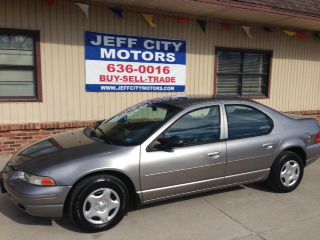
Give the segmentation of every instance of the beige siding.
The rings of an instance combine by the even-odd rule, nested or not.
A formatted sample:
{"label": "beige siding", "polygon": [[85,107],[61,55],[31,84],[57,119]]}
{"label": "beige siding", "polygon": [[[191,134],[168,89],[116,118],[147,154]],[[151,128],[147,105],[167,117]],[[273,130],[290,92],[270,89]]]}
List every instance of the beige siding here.
{"label": "beige siding", "polygon": [[252,28],[253,40],[248,39],[240,28],[236,27],[229,31],[225,31],[219,23],[209,22],[207,28],[207,32],[203,33],[195,22],[185,25],[177,25],[166,15],[156,16],[155,20],[158,24],[158,29],[149,28],[140,15],[135,12],[126,11],[124,19],[118,19],[105,6],[95,5],[91,7],[89,21],[80,10],[69,1],[56,0],[50,9],[45,1],[35,0],[0,0],[0,27],[13,28],[33,29],[40,30],[41,38],[41,57],[43,102],[23,103],[0,103],[0,123],[44,122],[49,121],[84,120],[101,119],[112,115],[124,108],[145,99],[167,95],[160,93],[85,93],[84,45],[84,34],[85,30],[108,33],[146,36],[187,40],[187,94],[194,94],[211,95],[214,90],[214,60],[215,46],[273,50],[271,87],[270,98],[258,101],[277,109],[285,111],[320,110],[320,42],[312,38],[311,33],[307,34],[307,40],[290,39],[279,31],[275,33],[265,33],[258,27]]}

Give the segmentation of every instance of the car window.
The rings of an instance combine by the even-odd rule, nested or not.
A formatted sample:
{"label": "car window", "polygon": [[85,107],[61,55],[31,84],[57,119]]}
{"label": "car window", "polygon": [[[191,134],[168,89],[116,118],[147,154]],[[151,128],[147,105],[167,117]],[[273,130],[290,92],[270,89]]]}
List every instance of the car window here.
{"label": "car window", "polygon": [[139,109],[139,110],[132,113],[133,114],[128,114],[127,119],[128,122],[142,122],[143,120],[146,121],[161,121],[165,118],[168,111],[167,109],[161,108],[157,108],[150,106],[149,106]]}
{"label": "car window", "polygon": [[135,107],[130,108],[110,119],[102,122],[101,124],[94,129],[94,136],[102,139],[111,144],[130,146],[136,145],[140,144],[155,131],[159,128],[167,121],[181,110],[178,108],[173,106],[160,103],[148,103],[143,105]]}
{"label": "car window", "polygon": [[215,141],[220,139],[220,111],[218,106],[214,106],[212,107],[204,108],[193,111],[187,114],[182,117],[169,127],[165,133],[164,132],[164,137],[171,137],[176,136],[180,138],[184,141],[185,145],[205,143]]}
{"label": "car window", "polygon": [[226,105],[226,111],[228,123],[228,139],[244,138],[257,136],[264,135],[270,133],[273,127],[273,123],[271,119],[265,114],[255,108],[243,105]]}

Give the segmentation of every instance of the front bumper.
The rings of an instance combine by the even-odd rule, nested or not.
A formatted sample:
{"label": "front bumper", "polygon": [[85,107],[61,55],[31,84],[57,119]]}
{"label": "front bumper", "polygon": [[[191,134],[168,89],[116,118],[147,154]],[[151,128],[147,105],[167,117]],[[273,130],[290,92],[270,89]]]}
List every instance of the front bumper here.
{"label": "front bumper", "polygon": [[0,181],[4,188],[0,188],[5,190],[8,194],[11,200],[21,209],[31,215],[36,216],[54,218],[61,218],[63,215],[63,209],[66,198],[71,186],[63,186],[45,187],[32,185],[24,182],[18,179],[17,180],[16,171],[6,172],[4,171],[0,173]]}

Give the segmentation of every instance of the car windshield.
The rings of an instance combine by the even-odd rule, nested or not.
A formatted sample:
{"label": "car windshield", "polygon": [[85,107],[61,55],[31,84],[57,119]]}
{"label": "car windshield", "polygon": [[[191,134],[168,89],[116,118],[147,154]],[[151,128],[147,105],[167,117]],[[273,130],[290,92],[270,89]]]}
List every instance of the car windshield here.
{"label": "car windshield", "polygon": [[140,144],[167,121],[182,109],[163,103],[147,103],[142,105],[137,105],[126,110],[115,116],[109,120],[105,120],[95,128],[92,131],[91,135],[102,139],[109,144],[131,146]]}

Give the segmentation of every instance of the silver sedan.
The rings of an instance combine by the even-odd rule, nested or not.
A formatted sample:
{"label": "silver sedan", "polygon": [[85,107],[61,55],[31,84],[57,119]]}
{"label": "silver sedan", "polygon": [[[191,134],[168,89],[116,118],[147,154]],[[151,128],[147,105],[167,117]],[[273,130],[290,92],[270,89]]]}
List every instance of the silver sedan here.
{"label": "silver sedan", "polygon": [[70,217],[73,222],[85,231],[102,231],[115,226],[123,217],[129,208],[163,200],[237,185],[262,181],[266,181],[273,190],[279,192],[289,192],[294,190],[302,180],[305,167],[320,157],[320,130],[315,119],[295,119],[253,101],[238,99],[218,99],[178,97],[147,101],[129,108],[110,119],[98,122],[95,127],[66,132],[41,141],[23,149],[11,158],[1,173],[0,181],[2,192],[7,193],[19,208],[32,215],[45,217],[58,218],[65,216]]}

